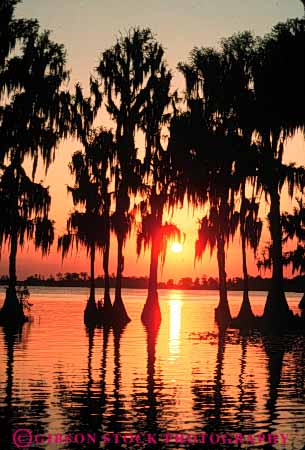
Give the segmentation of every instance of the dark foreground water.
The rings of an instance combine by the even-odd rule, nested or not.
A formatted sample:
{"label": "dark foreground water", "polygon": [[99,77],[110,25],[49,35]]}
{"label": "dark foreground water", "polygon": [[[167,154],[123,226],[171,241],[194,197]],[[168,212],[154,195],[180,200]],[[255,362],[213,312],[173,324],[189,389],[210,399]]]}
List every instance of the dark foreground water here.
{"label": "dark foreground water", "polygon": [[[83,324],[83,311],[88,290],[80,288],[31,288],[34,322],[26,324],[19,335],[0,329],[0,450],[9,450],[14,448],[47,449],[125,448],[129,449],[192,448],[208,449],[237,448],[238,438],[234,433],[242,433],[246,448],[262,448],[270,434],[277,435],[280,442],[273,446],[278,449],[300,450],[305,444],[305,339],[296,336],[276,337],[264,337],[257,334],[243,337],[233,330],[221,335],[214,325],[213,313],[218,300],[216,291],[159,291],[163,319],[158,333],[147,332],[139,320],[146,293],[141,290],[124,290],[124,300],[132,321],[121,333],[100,329],[88,333]],[[250,293],[255,313],[262,313],[266,293]],[[231,311],[235,316],[240,305],[241,293],[229,293]],[[289,305],[296,312],[300,295],[288,294]],[[287,442],[284,446],[279,434],[288,434]],[[210,439],[214,442],[204,444],[201,439]],[[18,435],[17,429],[27,429]],[[155,445],[153,438],[160,440]],[[128,433],[134,437],[125,438]]]}

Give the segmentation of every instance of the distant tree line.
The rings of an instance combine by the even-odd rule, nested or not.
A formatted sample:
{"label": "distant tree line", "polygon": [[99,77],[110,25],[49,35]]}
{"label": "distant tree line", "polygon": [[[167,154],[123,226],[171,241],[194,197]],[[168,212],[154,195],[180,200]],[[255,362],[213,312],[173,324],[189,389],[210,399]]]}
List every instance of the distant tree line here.
{"label": "distant tree line", "polygon": [[[31,275],[24,279],[17,281],[17,285],[22,286],[68,287],[90,287],[90,280],[88,274],[84,272],[79,273],[73,272],[46,276],[38,274]],[[170,279],[165,282],[158,282],[158,289],[195,290],[219,290],[219,279],[216,277],[205,277],[199,278],[183,277],[177,281]],[[149,277],[142,277],[131,276],[127,277],[122,277],[122,288],[129,289],[147,289],[149,285]],[[249,276],[249,291],[268,291],[272,281],[271,277]],[[285,292],[304,292],[305,276],[298,275],[292,278],[284,279],[284,288]],[[236,277],[227,279],[227,285],[228,291],[243,291],[243,278],[239,277]],[[105,288],[105,277],[101,275],[95,278],[95,288]],[[115,288],[116,282],[116,277],[114,273],[109,276],[109,285],[111,289]],[[0,276],[0,285],[7,285],[9,280],[7,275]]]}

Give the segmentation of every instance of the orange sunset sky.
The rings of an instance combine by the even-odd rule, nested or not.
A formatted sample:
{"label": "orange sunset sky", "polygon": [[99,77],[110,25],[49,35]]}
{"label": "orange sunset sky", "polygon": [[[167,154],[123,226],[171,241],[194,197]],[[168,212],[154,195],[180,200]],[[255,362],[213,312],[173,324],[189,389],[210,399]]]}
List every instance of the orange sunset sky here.
{"label": "orange sunset sky", "polygon": [[[150,27],[166,50],[166,59],[174,74],[174,86],[183,91],[183,81],[176,70],[177,62],[186,60],[191,49],[195,46],[216,46],[221,37],[226,37],[238,31],[250,30],[259,35],[268,32],[275,23],[291,18],[303,16],[303,8],[299,0],[230,0],[191,0],[187,3],[180,0],[161,1],[113,0],[109,2],[102,0],[55,0],[49,1],[25,0],[17,8],[17,17],[37,17],[42,27],[52,30],[52,38],[56,41],[64,44],[67,51],[67,65],[71,69],[70,88],[78,80],[86,91],[90,73],[93,73],[102,52],[113,44],[119,31],[124,32],[132,26]],[[216,277],[218,273],[215,257],[210,258],[209,252],[204,256],[203,260],[194,267],[194,243],[196,239],[197,221],[200,217],[200,212],[185,207],[174,214],[173,221],[180,227],[186,238],[183,251],[175,255],[169,248],[163,272],[159,279],[165,281],[170,278],[178,279],[183,276],[200,277],[204,274]],[[55,220],[56,235],[64,232],[68,212],[73,209],[71,197],[67,196],[66,187],[73,182],[69,174],[68,164],[74,151],[82,148],[78,141],[68,140],[59,145],[55,162],[50,168],[46,176],[41,167],[36,180],[43,180],[44,184],[49,187],[52,198],[51,218]],[[62,263],[61,257],[57,252],[57,238],[49,256],[42,260],[40,254],[34,252],[32,244],[26,244],[19,253],[17,262],[18,276],[22,278],[34,273],[46,275],[70,271],[89,271],[89,263],[85,252],[74,253]],[[148,275],[149,252],[137,260],[134,231],[125,248],[125,276],[144,276]],[[305,148],[304,137],[298,135],[286,145],[285,161],[305,165]],[[241,252],[239,238],[236,238],[230,247],[227,258],[227,273],[229,277],[241,275]],[[113,238],[110,265],[110,272],[116,272],[116,242]],[[6,274],[8,263],[6,250],[0,260],[0,274]],[[249,271],[253,276],[258,273],[253,256],[249,254]],[[293,207],[286,194],[283,195],[282,210],[288,210]],[[99,118],[99,124],[111,126],[108,116],[102,114]],[[268,206],[262,199],[260,211],[262,218],[268,213]],[[261,247],[269,240],[269,234],[265,225],[263,233]],[[101,256],[97,256],[96,273],[102,274]],[[143,143],[138,139],[139,149]]]}

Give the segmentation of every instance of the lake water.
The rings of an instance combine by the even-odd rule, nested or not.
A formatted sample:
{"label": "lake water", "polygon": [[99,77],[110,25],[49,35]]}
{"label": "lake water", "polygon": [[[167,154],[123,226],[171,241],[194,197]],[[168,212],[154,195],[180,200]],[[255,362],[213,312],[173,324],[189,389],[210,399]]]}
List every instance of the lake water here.
{"label": "lake water", "polygon": [[[125,305],[132,320],[120,334],[110,330],[96,329],[88,334],[83,323],[83,312],[88,291],[82,288],[31,288],[32,315],[35,320],[24,325],[21,334],[15,335],[0,329],[0,450],[16,449],[12,437],[17,428],[31,430],[19,439],[19,447],[26,445],[27,439],[37,439],[27,448],[34,449],[46,449],[127,448],[131,449],[190,448],[206,449],[235,448],[238,440],[228,444],[228,435],[237,439],[235,433],[243,433],[243,440],[255,435],[255,441],[247,441],[242,447],[263,448],[263,441],[258,441],[258,436],[267,439],[269,434],[288,434],[286,445],[279,443],[273,446],[278,449],[300,450],[305,445],[305,338],[293,336],[280,337],[242,336],[236,331],[219,334],[213,318],[218,299],[217,291],[159,291],[162,314],[162,323],[157,333],[147,332],[139,319],[146,295],[144,290],[124,290]],[[261,315],[267,293],[252,292],[251,299],[254,312]],[[242,299],[241,292],[229,292],[231,313],[236,316]],[[302,294],[287,294],[290,306],[295,312]],[[200,441],[204,433],[214,441],[204,444]],[[65,438],[55,437],[54,434],[66,434]],[[155,437],[159,440],[158,445],[151,441]],[[91,442],[80,442],[84,437]],[[126,434],[133,435],[129,442]],[[124,434],[127,444],[122,443]],[[181,439],[190,440],[182,444]],[[91,440],[86,433],[91,433]]]}

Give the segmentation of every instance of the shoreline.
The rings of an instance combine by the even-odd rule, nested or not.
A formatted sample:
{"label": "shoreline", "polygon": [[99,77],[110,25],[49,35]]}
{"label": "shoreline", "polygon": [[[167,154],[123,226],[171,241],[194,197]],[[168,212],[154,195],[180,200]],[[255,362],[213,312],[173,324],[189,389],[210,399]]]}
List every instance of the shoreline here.
{"label": "shoreline", "polygon": [[[36,282],[30,282],[26,281],[18,281],[17,286],[37,287],[60,288],[89,288],[90,284],[89,281],[60,281],[50,282],[46,281]],[[218,287],[191,287],[172,285],[174,286],[164,286],[164,283],[160,283],[157,290],[198,291],[218,291]],[[126,283],[126,285],[123,281],[122,288],[125,289],[136,289],[147,290],[148,286],[140,284]],[[262,287],[255,288],[250,288],[248,292],[268,292],[268,288]],[[292,290],[285,289],[285,293],[303,294],[305,290],[299,289],[290,289]],[[226,290],[229,292],[243,292],[243,289],[240,287],[231,287]],[[97,281],[95,286],[98,290],[104,288],[104,283]],[[8,287],[7,283],[0,281],[0,287]],[[110,289],[115,289],[115,284],[111,282]]]}

